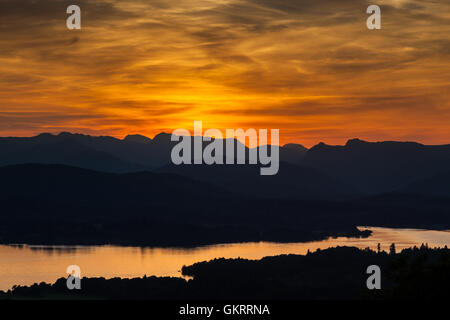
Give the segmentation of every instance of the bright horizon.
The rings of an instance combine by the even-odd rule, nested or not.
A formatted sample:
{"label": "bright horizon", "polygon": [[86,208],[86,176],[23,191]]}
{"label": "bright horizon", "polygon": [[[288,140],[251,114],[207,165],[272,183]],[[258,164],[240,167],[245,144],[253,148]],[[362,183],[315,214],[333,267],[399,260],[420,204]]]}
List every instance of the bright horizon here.
{"label": "bright horizon", "polygon": [[151,137],[161,132],[169,133],[178,128],[192,130],[194,121],[202,120],[205,128],[280,129],[280,144],[297,143],[310,147],[320,142],[339,146],[354,138],[369,141],[413,141],[429,145],[450,144],[450,3],[412,0],[379,0],[382,16],[382,30],[366,29],[366,10],[371,1],[361,0],[327,1],[295,0],[163,0],[144,2],[137,0],[76,0],[82,12],[82,30],[66,29],[66,2],[50,0],[4,0],[0,5],[0,103],[0,136],[32,136],[43,132],[58,133],[64,131],[121,138],[136,133]]}

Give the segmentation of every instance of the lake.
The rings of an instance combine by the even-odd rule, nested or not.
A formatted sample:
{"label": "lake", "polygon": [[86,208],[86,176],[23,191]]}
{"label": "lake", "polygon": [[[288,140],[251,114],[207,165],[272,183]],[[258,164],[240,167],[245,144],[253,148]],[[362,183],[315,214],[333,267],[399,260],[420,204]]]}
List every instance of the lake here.
{"label": "lake", "polygon": [[450,245],[450,231],[441,231],[410,229],[397,229],[373,227],[361,227],[359,228],[372,230],[372,236],[364,239],[352,238],[339,238],[320,241],[297,243],[270,243],[266,242],[254,243],[221,244],[188,249],[176,248],[150,248],[109,246],[78,246],[74,247],[56,246],[0,245],[0,290],[8,290],[14,285],[28,285],[41,282],[53,283],[57,279],[61,277],[67,277],[66,268],[70,265],[80,265],[82,277],[103,277],[107,278],[118,277],[124,278],[148,276],[168,276],[181,277],[181,266],[218,258],[236,258],[259,259],[263,257],[284,254],[305,254],[308,250],[313,251],[338,246],[354,246],[360,248],[367,248],[376,249],[379,242],[382,249],[388,251],[389,246],[394,242],[397,249],[407,248],[427,243],[431,247],[441,247]]}

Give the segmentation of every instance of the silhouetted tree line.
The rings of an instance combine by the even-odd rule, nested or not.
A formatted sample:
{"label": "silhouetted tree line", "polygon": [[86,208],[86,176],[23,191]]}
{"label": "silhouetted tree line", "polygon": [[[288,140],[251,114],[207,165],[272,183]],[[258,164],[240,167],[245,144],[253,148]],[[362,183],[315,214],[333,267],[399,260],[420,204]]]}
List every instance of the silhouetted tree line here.
{"label": "silhouetted tree line", "polygon": [[[0,294],[0,299],[137,299],[164,300],[229,299],[235,300],[244,299],[282,300],[287,299],[405,299],[444,300],[449,298],[450,272],[450,251],[447,247],[440,249],[432,249],[424,245],[419,248],[415,247],[395,254],[392,246],[389,253],[382,251],[377,252],[369,249],[362,250],[352,247],[340,247],[321,250],[303,255],[285,255],[273,257],[267,257],[257,261],[242,259],[218,259],[183,267],[182,271],[184,275],[193,277],[193,279],[147,277],[130,279],[83,278],[82,289],[69,291],[66,286],[66,279],[62,278],[52,285],[43,283],[25,287],[16,287],[11,291]],[[369,276],[366,272],[367,266],[376,264],[381,268],[381,290],[368,290],[365,282]]]}

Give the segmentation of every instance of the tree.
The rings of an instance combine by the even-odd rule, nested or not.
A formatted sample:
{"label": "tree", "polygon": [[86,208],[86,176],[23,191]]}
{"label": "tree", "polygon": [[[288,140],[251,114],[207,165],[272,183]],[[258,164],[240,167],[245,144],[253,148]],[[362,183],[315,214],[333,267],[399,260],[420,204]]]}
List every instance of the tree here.
{"label": "tree", "polygon": [[392,243],[389,250],[390,255],[394,255],[396,254],[396,250],[395,245],[396,244]]}

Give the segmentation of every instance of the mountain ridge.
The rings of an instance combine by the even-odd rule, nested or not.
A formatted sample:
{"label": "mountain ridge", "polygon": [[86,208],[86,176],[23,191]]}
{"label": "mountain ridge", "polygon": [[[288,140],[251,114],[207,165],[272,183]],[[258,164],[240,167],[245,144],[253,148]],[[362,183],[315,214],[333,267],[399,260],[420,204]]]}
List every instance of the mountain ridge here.
{"label": "mountain ridge", "polygon": [[[300,168],[305,168],[303,176],[287,175],[286,183],[281,183],[281,187],[290,193],[289,185],[295,186],[292,179],[296,178],[301,185],[302,178],[317,172],[317,180],[320,180],[319,176],[328,176],[331,180],[338,181],[361,194],[373,194],[398,191],[414,182],[429,178],[441,172],[450,171],[450,145],[426,145],[415,142],[388,141],[370,142],[355,138],[347,140],[345,145],[329,145],[322,142],[308,149],[299,144],[288,143],[279,148],[280,156],[281,172],[292,170],[299,172]],[[128,135],[122,139],[108,136],[94,136],[76,133],[62,132],[58,134],[43,133],[33,137],[10,137],[0,138],[0,166],[32,162],[61,164],[95,170],[110,172],[158,171],[171,165],[171,151],[176,142],[172,141],[169,133],[162,132],[151,138],[137,134]],[[192,168],[187,168],[183,174],[179,167],[174,169],[179,174],[191,175]],[[246,159],[248,159],[249,148],[245,147]],[[235,139],[235,150],[240,142]],[[278,178],[268,178],[264,181],[275,180]],[[214,182],[214,176],[210,176],[210,181]],[[212,142],[202,142],[203,146]],[[212,169],[204,168],[205,172]],[[226,151],[224,142],[224,157]],[[261,178],[255,177],[255,181]]]}

